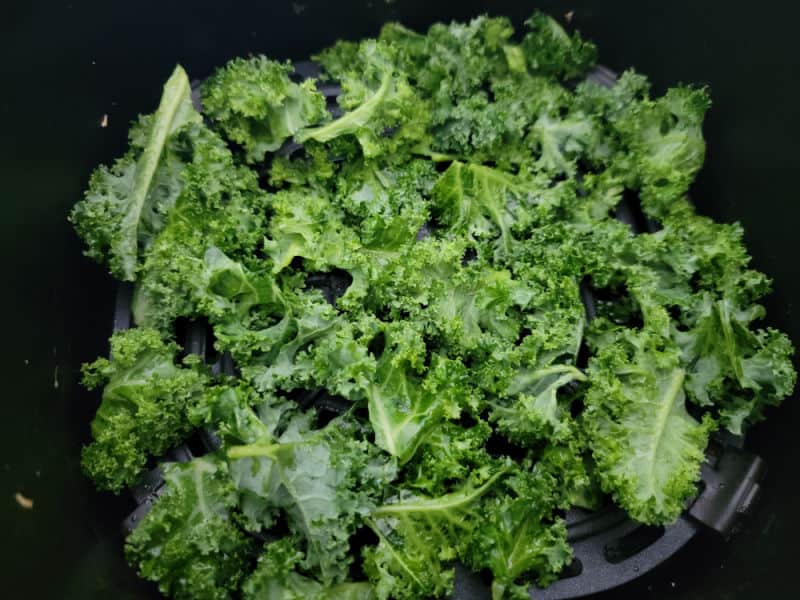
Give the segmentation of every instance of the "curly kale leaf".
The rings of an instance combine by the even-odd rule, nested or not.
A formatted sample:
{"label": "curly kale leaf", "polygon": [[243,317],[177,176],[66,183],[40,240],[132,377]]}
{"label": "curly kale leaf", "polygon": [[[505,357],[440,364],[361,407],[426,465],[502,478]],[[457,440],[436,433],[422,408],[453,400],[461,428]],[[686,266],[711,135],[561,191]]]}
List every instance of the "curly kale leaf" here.
{"label": "curly kale leaf", "polygon": [[175,144],[180,146],[187,161],[181,175],[183,186],[161,232],[154,240],[138,275],[133,311],[137,324],[169,331],[175,318],[197,315],[203,275],[204,255],[211,245],[237,259],[252,262],[263,238],[268,198],[259,188],[256,173],[235,163],[233,156],[222,140],[201,123],[189,127],[175,136]]}
{"label": "curly kale leaf", "polygon": [[708,415],[700,423],[686,411],[684,391],[685,371],[680,367],[678,350],[669,346],[659,348],[663,342],[651,333],[620,329],[598,352],[590,362],[589,379],[591,386],[586,396],[586,410],[582,420],[590,438],[590,447],[597,465],[597,473],[604,488],[633,518],[646,523],[669,523],[679,515],[688,499],[695,493],[709,433],[716,425]]}
{"label": "curly kale leaf", "polygon": [[575,492],[586,490],[590,484],[586,469],[580,457],[582,449],[576,441],[563,446],[550,445],[540,456],[529,456],[512,468],[503,482],[502,488],[482,498],[479,510],[482,517],[462,552],[462,560],[474,570],[489,569],[493,575],[491,590],[493,599],[530,597],[529,585],[534,578],[543,587],[553,582],[572,558],[572,551],[567,542],[567,531],[564,521],[556,515],[556,510],[573,504]]}
{"label": "curly kale leaf", "polygon": [[431,431],[422,442],[411,460],[403,466],[401,474],[404,487],[427,496],[439,496],[452,491],[453,484],[466,483],[471,473],[487,468],[494,461],[485,446],[494,431],[486,421],[478,420],[466,428],[452,421],[445,421]]}
{"label": "curly kale leaf", "polygon": [[532,163],[531,149],[542,155],[536,166],[554,173],[574,171],[574,162],[585,153],[597,154],[599,138],[592,120],[584,113],[576,112],[563,119],[558,116],[563,112],[570,112],[570,94],[553,76],[576,76],[586,71],[594,61],[595,51],[593,46],[582,41],[577,34],[571,39],[556,22],[544,15],[537,14],[528,21],[529,31],[519,46],[511,42],[514,30],[507,18],[478,17],[469,23],[434,24],[424,36],[393,23],[384,26],[380,38],[397,49],[398,61],[431,103],[430,135],[422,140],[416,151],[436,159],[459,158],[476,162],[491,161],[507,168],[515,165]]}
{"label": "curly kale leaf", "polygon": [[535,164],[537,168],[556,175],[564,173],[572,175],[576,172],[576,165],[577,159],[591,152],[595,154],[604,154],[608,152],[601,146],[597,129],[590,117],[577,111],[562,118],[554,118],[547,114],[541,114],[533,124],[529,136],[530,142],[539,154],[539,158]]}
{"label": "curly kale leaf", "polygon": [[370,422],[375,434],[375,443],[403,463],[411,457],[428,432],[440,422],[446,414],[458,415],[459,389],[451,384],[457,379],[458,365],[440,357],[434,358],[428,373],[424,378],[420,375],[426,351],[424,342],[418,328],[398,322],[384,328],[385,348],[377,364],[373,381],[367,386],[366,395]]}
{"label": "curly kale leaf", "polygon": [[625,283],[649,329],[673,340],[681,350],[680,365],[686,372],[685,391],[692,401],[703,407],[714,407],[722,425],[738,435],[749,425],[762,419],[765,407],[778,405],[794,388],[796,375],[791,363],[793,349],[787,337],[772,329],[761,329],[754,324],[764,316],[764,309],[756,302],[769,290],[769,280],[762,274],[749,268],[750,258],[742,242],[743,233],[739,224],[719,224],[696,214],[687,201],[672,203],[671,214],[662,219],[663,228],[656,233],[631,236],[617,245],[619,255],[613,264],[624,273]]}
{"label": "curly kale leaf", "polygon": [[181,174],[184,166],[184,160],[179,148],[171,143],[173,136],[187,125],[200,122],[201,116],[192,108],[188,76],[178,65],[165,85],[159,106],[155,113],[142,118],[130,129],[130,150],[110,168],[100,167],[93,173],[85,199],[75,205],[70,217],[78,233],[88,245],[87,254],[96,260],[107,262],[112,273],[121,280],[134,281],[141,257],[153,243],[153,239],[163,227],[167,216],[182,188]]}
{"label": "curly kale leaf", "polygon": [[563,521],[557,520],[552,523],[543,522],[537,504],[532,504],[530,499],[523,496],[514,497],[506,496],[485,503],[482,507],[484,517],[471,537],[472,543],[466,560],[472,569],[489,568],[493,576],[491,591],[493,599],[514,598],[522,600],[530,597],[529,586],[517,583],[522,576],[537,572],[539,584],[546,585],[555,580],[563,568],[571,562],[572,552],[566,540],[566,527]]}
{"label": "curly kale leaf", "polygon": [[366,342],[355,341],[358,328],[338,317],[335,309],[323,299],[319,293],[279,286],[274,276],[268,272],[253,272],[224,255],[217,248],[210,248],[206,254],[200,305],[213,324],[217,349],[230,352],[241,368],[243,376],[262,392],[324,386],[332,392],[356,399],[363,396],[363,389],[369,375],[374,369],[374,362],[366,353]]}
{"label": "curly kale leaf", "polygon": [[282,292],[273,275],[267,272],[254,272],[229,258],[214,246],[206,251],[202,278],[203,284],[199,293],[199,303],[204,314],[208,316],[214,330],[217,348],[231,353],[233,357],[245,370],[259,366],[270,367],[269,371],[261,376],[260,389],[273,389],[272,380],[290,378],[296,370],[295,363],[296,354],[316,338],[330,330],[333,324],[332,308],[316,296],[287,297],[288,291]]}
{"label": "curly kale leaf", "polygon": [[492,18],[480,16],[467,23],[433,24],[425,35],[418,34],[396,23],[387,23],[382,29],[379,39],[396,49],[398,56],[397,61],[426,95],[434,98],[434,112],[444,112],[452,100],[470,97],[482,90],[483,86],[497,74],[503,74],[507,72],[504,48],[514,32],[510,20],[504,17]]}
{"label": "curly kale leaf", "polygon": [[93,441],[82,450],[82,467],[100,488],[117,492],[125,486],[134,483],[144,467],[148,456],[159,456],[180,442],[192,430],[187,414],[193,405],[201,400],[208,377],[197,365],[196,361],[187,358],[182,365],[174,363],[178,347],[174,344],[163,342],[157,331],[150,329],[130,329],[115,334],[111,339],[112,360],[101,358],[83,368],[84,384],[89,389],[103,387],[102,400],[91,426]]}
{"label": "curly kale leaf", "polygon": [[136,567],[141,576],[157,583],[162,593],[177,599],[227,600],[233,598],[240,582],[248,571],[254,547],[253,541],[236,527],[232,519],[237,497],[233,483],[228,475],[225,463],[215,456],[196,458],[187,463],[172,463],[162,466],[167,489],[156,501],[150,511],[126,540],[125,552],[128,562]]}
{"label": "curly kale leaf", "polygon": [[641,197],[643,209],[652,216],[657,218],[669,213],[672,202],[685,194],[703,164],[705,156],[705,143],[702,133],[702,125],[705,114],[710,105],[710,100],[705,90],[686,87],[672,88],[663,96],[654,100],[647,98],[639,102],[635,102],[615,120],[614,125],[629,153],[626,159]]}
{"label": "curly kale leaf", "polygon": [[287,536],[277,541],[267,543],[254,571],[242,585],[243,600],[259,600],[267,598],[273,600],[375,600],[375,595],[371,585],[365,582],[347,582],[327,586],[297,570],[304,561],[304,554],[297,548],[301,541],[291,536]]}
{"label": "curly kale leaf", "polygon": [[[270,395],[260,395],[248,386],[241,384],[235,387],[224,385],[209,391],[203,403],[197,405],[189,415],[194,425],[211,427],[219,437],[224,447],[277,439],[278,433],[291,425],[295,429],[307,426],[308,418],[301,414],[293,402]],[[273,526],[279,516],[277,509],[270,500],[277,491],[278,480],[273,475],[273,462],[258,458],[246,458],[229,462],[228,470],[236,486],[242,525],[249,531],[258,532]]]}
{"label": "curly kale leaf", "polygon": [[452,564],[480,521],[479,501],[481,497],[492,489],[505,472],[501,468],[481,482],[472,481],[455,491],[435,497],[406,492],[373,510],[367,522],[379,538],[378,546],[363,549],[365,570],[380,599],[395,598],[399,600],[444,596],[452,591],[454,573]]}
{"label": "curly kale leaf", "polygon": [[523,322],[521,311],[531,300],[533,292],[527,285],[513,278],[508,271],[486,268],[476,262],[465,267],[453,275],[441,294],[430,306],[436,318],[436,327],[441,330],[445,348],[453,345],[463,350],[486,347],[501,341],[509,343],[517,339]]}
{"label": "curly kale leaf", "polygon": [[544,188],[520,179],[502,171],[484,166],[453,161],[432,189],[434,214],[451,231],[478,239],[496,239],[496,249],[499,254],[510,254],[515,241],[511,228],[520,220],[525,220],[524,212],[527,207],[537,203]]}
{"label": "curly kale leaf", "polygon": [[577,283],[570,277],[555,277],[549,266],[542,260],[538,260],[536,265],[516,264],[516,277],[525,282],[529,297],[524,314],[519,317],[520,325],[527,334],[515,345],[496,352],[497,356],[484,362],[482,383],[490,394],[487,404],[490,408],[489,418],[503,435],[523,446],[530,446],[538,440],[562,441],[571,434],[573,420],[570,408],[574,399],[583,395],[579,384],[587,378],[575,365],[585,328],[585,310],[581,301]]}
{"label": "curly kale leaf", "polygon": [[527,64],[531,71],[540,74],[570,79],[582,76],[596,63],[597,49],[593,43],[583,40],[577,31],[570,37],[558,23],[550,16],[537,12],[526,21],[527,32],[520,45]]}
{"label": "curly kale leaf", "polygon": [[757,305],[746,308],[737,307],[728,299],[713,301],[707,295],[696,307],[695,326],[687,331],[676,331],[675,336],[683,351],[682,359],[688,367],[687,389],[695,401],[703,405],[714,403],[719,404],[721,422],[734,434],[741,434],[745,427],[764,418],[763,410],[768,406],[775,406],[792,393],[796,380],[796,373],[792,365],[793,348],[786,335],[773,329],[751,330],[750,321],[763,315],[763,309]]}
{"label": "curly kale leaf", "polygon": [[493,404],[490,418],[505,435],[519,443],[530,444],[535,440],[552,440],[557,441],[570,434],[571,426],[570,403],[558,397],[560,389],[573,382],[585,381],[585,375],[573,365],[557,364],[521,368],[513,378],[506,392],[513,400],[509,402],[500,402]]}
{"label": "curly kale leaf", "polygon": [[413,159],[402,166],[382,166],[368,162],[351,164],[342,169],[336,182],[337,186],[334,202],[341,208],[345,222],[357,222],[360,241],[368,251],[384,254],[392,252],[414,243],[421,227],[426,223],[430,216],[427,197],[437,178],[434,167],[429,161]]}
{"label": "curly kale leaf", "polygon": [[257,162],[264,159],[265,153],[277,150],[285,140],[304,128],[327,120],[328,116],[324,97],[317,90],[313,80],[307,80],[301,84],[293,83],[289,76],[293,70],[290,64],[272,61],[262,55],[247,59],[235,58],[208,79],[202,89],[202,99],[204,111],[228,138],[245,148],[248,162]]}
{"label": "curly kale leaf", "polygon": [[381,496],[383,487],[396,476],[393,462],[380,455],[375,447],[361,437],[359,425],[346,417],[339,417],[320,430],[309,429],[300,421],[290,422],[278,438],[265,433],[255,441],[241,445],[227,446],[227,456],[233,468],[240,461],[247,461],[250,472],[264,478],[260,489],[265,490],[264,501],[285,514],[291,532],[303,541],[305,556],[301,564],[303,568],[311,570],[326,584],[345,581],[352,558],[349,554],[349,540],[363,516],[370,513]]}
{"label": "curly kale leaf", "polygon": [[271,260],[273,272],[277,273],[287,268],[294,259],[299,257],[309,261],[308,267],[311,271],[316,267],[322,269],[333,267],[345,268],[352,267],[354,251],[359,249],[356,234],[344,226],[342,219],[343,215],[331,201],[327,193],[321,194],[306,190],[302,191],[291,190],[278,192],[271,199],[271,209],[273,213],[268,229],[268,235],[263,242],[264,251]]}
{"label": "curly kale leaf", "polygon": [[230,352],[241,368],[243,376],[261,391],[288,390],[299,388],[325,387],[331,392],[354,400],[362,398],[367,382],[374,371],[374,360],[368,355],[360,324],[346,321],[337,315],[335,308],[325,301],[318,292],[300,289],[296,278],[278,279],[269,270],[252,271],[239,262],[234,261],[212,246],[206,252],[198,297],[199,310],[210,318],[215,334],[217,349]]}
{"label": "curly kale leaf", "polygon": [[[452,585],[452,561],[457,558],[476,570],[487,568],[493,573],[493,598],[527,597],[527,587],[518,583],[525,576],[535,574],[543,584],[552,581],[572,557],[566,541],[566,529],[562,520],[552,520],[553,511],[566,503],[561,493],[565,479],[571,480],[575,467],[560,459],[543,458],[533,466],[527,459],[518,467],[489,457],[480,438],[472,438],[473,429],[457,431],[457,426],[451,426],[445,438],[432,437],[424,446],[423,454],[430,452],[428,459],[408,464],[408,477],[396,498],[375,510],[369,523],[379,537],[378,546],[364,550],[366,570],[376,588],[379,598],[409,598],[437,596],[448,592]],[[453,490],[435,495],[423,494],[406,486],[431,481],[430,476],[439,471],[448,480],[457,482]],[[467,462],[447,477],[443,471],[455,456]],[[428,462],[435,456],[441,457],[445,465]],[[464,472],[472,462],[476,465],[476,470]]]}
{"label": "curly kale leaf", "polygon": [[322,65],[341,84],[342,92],[337,101],[345,113],[329,123],[300,131],[295,137],[298,142],[303,143],[309,140],[320,142],[329,142],[343,136],[355,136],[365,158],[383,157],[396,159],[406,149],[424,137],[429,116],[429,108],[409,83],[404,73],[395,66],[394,48],[374,40],[368,40],[361,43],[352,57],[353,61],[346,65],[337,58],[339,54],[324,54],[318,57]]}

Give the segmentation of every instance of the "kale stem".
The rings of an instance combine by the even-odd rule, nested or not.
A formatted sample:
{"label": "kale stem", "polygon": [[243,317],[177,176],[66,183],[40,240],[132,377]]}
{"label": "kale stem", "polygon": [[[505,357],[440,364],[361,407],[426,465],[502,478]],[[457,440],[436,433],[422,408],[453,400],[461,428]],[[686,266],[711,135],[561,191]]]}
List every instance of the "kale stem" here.
{"label": "kale stem", "polygon": [[255,443],[253,444],[234,446],[228,449],[227,454],[229,458],[234,459],[253,457],[266,457],[276,459],[277,457],[277,452],[281,445],[277,444],[264,445],[264,444]]}

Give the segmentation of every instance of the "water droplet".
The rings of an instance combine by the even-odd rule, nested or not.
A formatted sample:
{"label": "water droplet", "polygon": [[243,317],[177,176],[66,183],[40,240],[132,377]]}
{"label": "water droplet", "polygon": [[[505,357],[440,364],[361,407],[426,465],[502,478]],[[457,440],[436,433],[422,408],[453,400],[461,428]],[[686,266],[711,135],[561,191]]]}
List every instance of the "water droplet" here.
{"label": "water droplet", "polygon": [[640,569],[638,566],[634,566],[633,569],[633,571],[638,573]]}
{"label": "water droplet", "polygon": [[131,521],[134,522],[138,519],[137,518],[136,515],[132,515],[131,517]]}

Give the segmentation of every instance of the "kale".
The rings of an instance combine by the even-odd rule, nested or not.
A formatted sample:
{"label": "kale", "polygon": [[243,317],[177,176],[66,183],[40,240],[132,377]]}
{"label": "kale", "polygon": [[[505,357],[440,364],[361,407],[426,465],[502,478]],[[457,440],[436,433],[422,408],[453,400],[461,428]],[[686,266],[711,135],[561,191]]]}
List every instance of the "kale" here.
{"label": "kale", "polygon": [[[339,82],[338,110],[328,111],[316,79],[298,83],[290,65],[260,56],[230,61],[200,87],[203,116],[192,107],[188,77],[177,67],[154,114],[141,117],[131,127],[129,150],[110,167],[98,167],[70,218],[92,258],[105,263],[116,278],[135,283],[134,328],[111,337],[112,354],[83,368],[86,388],[102,388],[102,395],[82,467],[100,488],[117,492],[136,481],[146,467],[201,427],[216,431],[222,447],[210,455],[161,465],[167,485],[126,543],[126,556],[141,574],[173,598],[402,599],[445,597],[452,591],[455,562],[492,574],[492,598],[527,598],[530,584],[549,585],[572,559],[562,511],[613,502],[643,524],[674,522],[694,493],[709,435],[720,428],[741,434],[793,392],[796,378],[788,336],[761,324],[770,279],[750,267],[741,227],[698,215],[686,196],[706,156],[701,125],[711,102],[705,89],[682,85],[655,96],[645,76],[627,70],[610,89],[584,79],[597,60],[596,46],[537,12],[519,37],[508,18],[481,16],[467,23],[435,24],[422,34],[389,22],[375,39],[339,42],[317,54],[322,80]],[[216,350],[233,358],[236,375],[212,375],[199,356],[180,359],[174,333],[181,318],[209,324]],[[626,196],[638,196],[644,215],[660,227],[636,234],[613,215]],[[295,400],[309,393],[334,400],[343,413],[333,418]],[[581,281],[598,291],[593,319],[583,309]],[[290,140],[303,147],[295,153],[277,152]],[[324,280],[337,280],[341,289],[318,289]]]}

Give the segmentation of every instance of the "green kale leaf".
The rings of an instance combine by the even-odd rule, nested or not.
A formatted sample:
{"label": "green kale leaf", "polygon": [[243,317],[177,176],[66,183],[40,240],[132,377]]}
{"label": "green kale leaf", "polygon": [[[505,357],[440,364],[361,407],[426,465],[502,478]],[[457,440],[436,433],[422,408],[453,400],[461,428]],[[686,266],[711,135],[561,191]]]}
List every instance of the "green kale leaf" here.
{"label": "green kale leaf", "polygon": [[248,162],[259,162],[264,159],[265,153],[277,150],[285,140],[304,128],[325,121],[328,117],[324,97],[317,90],[313,80],[307,80],[301,84],[293,83],[289,77],[293,70],[291,64],[275,62],[263,56],[246,59],[237,58],[231,61],[205,82],[202,89],[203,110],[227,138],[245,147]]}
{"label": "green kale leaf", "polygon": [[290,536],[267,544],[254,572],[247,578],[242,587],[244,600],[260,600],[266,598],[277,600],[374,600],[376,597],[371,585],[365,582],[348,582],[326,586],[314,579],[300,573],[297,569],[304,561],[304,555],[298,548],[298,540]]}
{"label": "green kale leaf", "polygon": [[247,444],[227,446],[227,456],[232,466],[241,461],[248,461],[246,466],[252,474],[259,473],[263,478],[262,488],[266,502],[284,512],[291,531],[303,541],[304,551],[303,568],[313,570],[324,583],[345,581],[352,558],[349,554],[349,538],[354,534],[357,523],[375,507],[383,486],[395,477],[394,463],[380,456],[374,446],[359,437],[360,425],[342,416],[319,430],[308,429],[303,421],[293,420],[277,438],[264,432],[257,440]]}
{"label": "green kale leaf", "polygon": [[301,131],[295,137],[301,143],[311,140],[327,142],[343,136],[355,136],[366,159],[381,156],[388,158],[423,138],[429,116],[428,108],[409,83],[404,73],[395,66],[394,50],[390,46],[374,40],[367,40],[359,45],[350,64],[346,65],[323,54],[318,58],[329,73],[339,81],[343,91],[338,100],[339,105],[346,111],[343,115],[327,124]]}
{"label": "green kale leaf", "polygon": [[96,260],[107,262],[113,275],[123,280],[133,281],[141,261],[141,256],[152,244],[154,238],[163,227],[167,216],[182,188],[181,174],[184,164],[180,148],[171,143],[173,136],[187,125],[200,122],[201,118],[192,106],[188,76],[178,65],[165,85],[160,105],[154,114],[143,117],[130,129],[130,150],[110,168],[101,166],[93,173],[85,199],[75,205],[70,217],[78,233],[88,245],[87,254]]}
{"label": "green kale leaf", "polygon": [[472,482],[453,492],[435,497],[404,493],[392,501],[374,509],[368,523],[379,539],[377,546],[364,549],[364,567],[380,599],[396,598],[400,600],[442,596],[452,591],[454,573],[452,563],[458,556],[459,550],[476,528],[481,517],[478,510],[480,498],[495,485],[505,471],[499,470],[480,484]]}
{"label": "green kale leaf", "polygon": [[686,411],[684,390],[685,372],[679,365],[679,352],[671,347],[659,348],[661,342],[651,334],[628,331],[618,331],[615,340],[602,348],[590,364],[589,379],[591,386],[586,398],[584,425],[590,437],[590,447],[598,468],[597,473],[604,488],[633,518],[646,523],[669,523],[679,515],[688,499],[695,493],[709,433],[716,426],[708,415],[700,423]]}
{"label": "green kale leaf", "polygon": [[174,361],[179,348],[173,343],[164,343],[156,330],[135,328],[116,333],[111,339],[111,360],[101,358],[83,368],[83,383],[89,389],[103,387],[102,400],[91,426],[93,441],[82,451],[82,467],[100,488],[119,492],[124,486],[134,483],[144,467],[149,456],[159,456],[179,443],[191,430],[188,414],[194,404],[201,401],[209,378],[199,366],[195,357],[185,358],[182,366]]}
{"label": "green kale leaf", "polygon": [[231,518],[236,507],[236,495],[233,483],[228,476],[225,462],[211,456],[194,459],[187,463],[172,463],[162,466],[167,489],[156,501],[150,511],[126,540],[125,551],[126,557],[143,578],[156,582],[161,592],[171,597],[182,599],[228,600],[234,596],[240,582],[248,570],[254,547],[253,541],[235,526]]}

